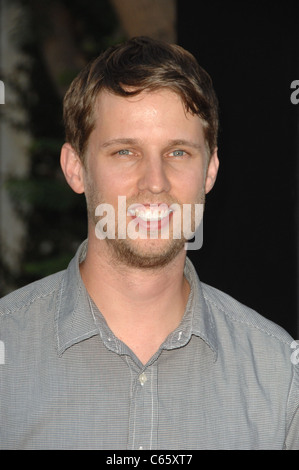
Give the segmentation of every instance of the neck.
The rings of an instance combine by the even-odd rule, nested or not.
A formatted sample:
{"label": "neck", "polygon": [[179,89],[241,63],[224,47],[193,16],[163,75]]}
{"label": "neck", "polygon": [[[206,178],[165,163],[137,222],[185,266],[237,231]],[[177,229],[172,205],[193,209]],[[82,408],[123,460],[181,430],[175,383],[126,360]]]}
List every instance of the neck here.
{"label": "neck", "polygon": [[[119,263],[116,267],[105,254],[105,249],[99,250],[100,243],[89,240],[87,254],[85,259],[80,268],[83,281],[90,295],[105,318],[109,326],[116,336],[121,339],[136,352],[139,348],[138,358],[147,359],[153,352],[144,353],[144,349],[147,341],[153,349],[157,349],[169,333],[178,326],[184,313],[189,293],[189,284],[183,276],[186,254],[184,249],[170,263],[157,269],[140,269]],[[140,341],[140,348],[138,346],[138,337]]]}

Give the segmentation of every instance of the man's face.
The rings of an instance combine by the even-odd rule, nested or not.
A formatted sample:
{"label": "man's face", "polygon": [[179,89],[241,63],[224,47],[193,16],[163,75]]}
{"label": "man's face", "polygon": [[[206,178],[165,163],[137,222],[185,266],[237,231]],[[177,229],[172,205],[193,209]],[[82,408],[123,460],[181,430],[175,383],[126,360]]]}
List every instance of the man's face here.
{"label": "man's face", "polygon": [[[175,222],[174,212],[168,210],[171,205],[193,204],[203,204],[205,195],[210,188],[206,182],[206,175],[215,172],[212,176],[215,180],[217,169],[217,154],[213,155],[209,165],[204,137],[202,123],[199,117],[186,112],[180,97],[172,91],[166,89],[153,92],[143,92],[133,97],[122,97],[103,91],[98,97],[95,109],[96,126],[90,136],[86,154],[86,167],[84,171],[84,186],[89,216],[89,235],[94,236],[96,222],[95,211],[98,204],[109,204],[114,208],[116,216],[116,237],[98,241],[105,244],[112,256],[120,262],[137,267],[156,267],[165,265],[182,251],[186,240],[183,236],[174,238]],[[126,214],[125,222],[128,229],[133,220],[144,235],[136,239],[127,236],[123,239],[118,239],[118,208],[119,196],[126,196],[126,208],[134,208]],[[170,235],[166,238],[157,237],[150,239],[150,230],[154,225],[156,234],[161,234],[161,230],[168,229]],[[162,205],[166,211],[155,213],[150,210],[152,206]]]}

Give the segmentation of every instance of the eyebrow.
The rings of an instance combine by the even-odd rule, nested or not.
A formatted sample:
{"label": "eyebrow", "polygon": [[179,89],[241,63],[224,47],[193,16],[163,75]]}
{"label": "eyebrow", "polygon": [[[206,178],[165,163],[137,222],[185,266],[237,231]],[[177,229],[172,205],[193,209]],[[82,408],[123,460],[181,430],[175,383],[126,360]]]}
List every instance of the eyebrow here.
{"label": "eyebrow", "polygon": [[[202,145],[192,141],[184,139],[172,139],[167,142],[165,146],[166,148],[171,147],[182,146],[186,146],[194,148],[198,150],[202,150],[203,149]],[[102,144],[101,145],[102,148],[106,148],[111,146],[120,144],[125,145],[140,145],[141,141],[137,139],[131,138],[115,138],[117,139],[112,139],[107,141]]]}
{"label": "eyebrow", "polygon": [[186,146],[194,148],[200,150],[202,150],[202,145],[199,145],[201,144],[189,140],[183,139],[174,139],[168,141],[168,145],[166,145],[170,147],[177,146]]}
{"label": "eyebrow", "polygon": [[127,138],[115,138],[117,139],[112,139],[101,144],[101,147],[106,148],[110,146],[118,144],[131,145],[135,145],[139,143],[140,143],[137,139]]}

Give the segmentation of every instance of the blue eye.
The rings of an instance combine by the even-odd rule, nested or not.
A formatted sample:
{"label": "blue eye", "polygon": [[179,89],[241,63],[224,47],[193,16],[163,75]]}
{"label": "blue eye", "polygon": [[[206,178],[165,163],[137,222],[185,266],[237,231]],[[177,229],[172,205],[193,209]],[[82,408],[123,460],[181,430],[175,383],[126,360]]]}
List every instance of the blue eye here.
{"label": "blue eye", "polygon": [[120,155],[129,155],[133,152],[130,152],[130,150],[126,149],[121,149],[123,150],[119,150],[117,153]]}
{"label": "blue eye", "polygon": [[170,155],[176,157],[180,157],[185,155],[186,153],[185,151],[181,150],[176,150],[172,152],[171,151]]}

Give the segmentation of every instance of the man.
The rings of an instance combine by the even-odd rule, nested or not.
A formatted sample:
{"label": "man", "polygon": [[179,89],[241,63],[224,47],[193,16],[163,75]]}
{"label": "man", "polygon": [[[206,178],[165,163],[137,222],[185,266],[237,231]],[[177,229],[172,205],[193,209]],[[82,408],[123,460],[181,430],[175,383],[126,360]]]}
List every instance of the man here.
{"label": "man", "polygon": [[76,193],[85,193],[88,213],[88,241],[83,243],[67,269],[19,290],[0,300],[1,338],[5,346],[5,363],[1,366],[1,449],[299,449],[298,366],[291,359],[292,338],[281,328],[225,294],[200,282],[190,261],[186,256],[185,244],[200,223],[196,209],[203,207],[205,196],[214,186],[218,169],[217,144],[217,102],[210,78],[189,53],[178,46],[166,44],[142,36],[109,49],[83,70],[70,86],[64,101],[66,140],[61,152],[61,165],[68,183]]}

